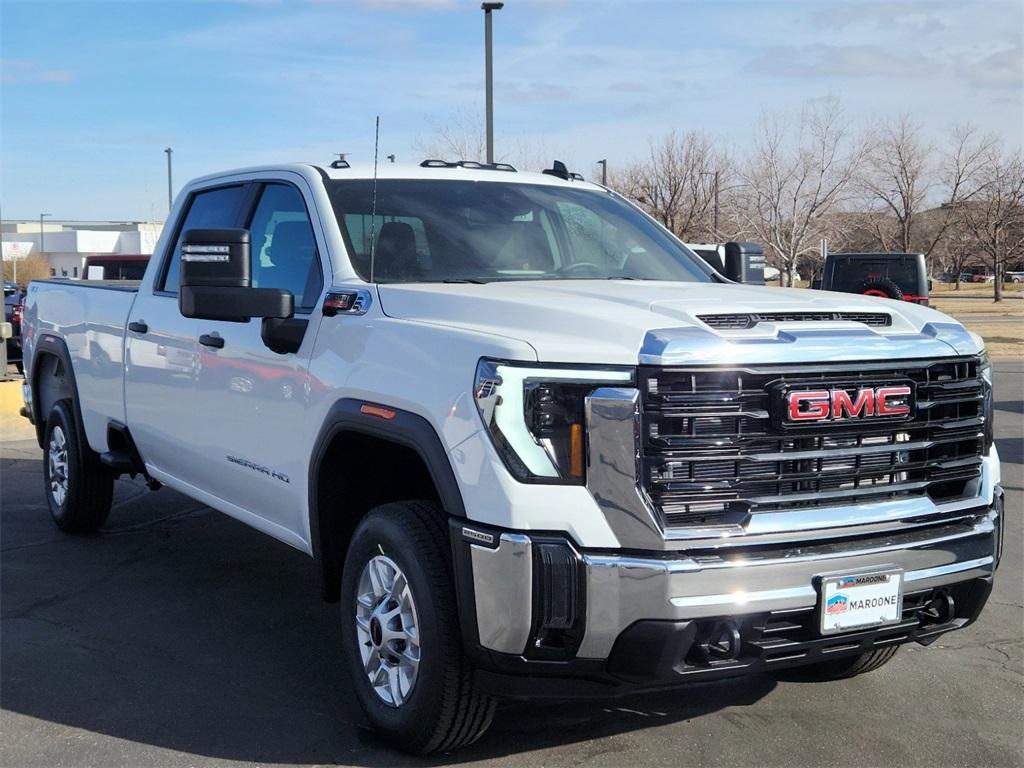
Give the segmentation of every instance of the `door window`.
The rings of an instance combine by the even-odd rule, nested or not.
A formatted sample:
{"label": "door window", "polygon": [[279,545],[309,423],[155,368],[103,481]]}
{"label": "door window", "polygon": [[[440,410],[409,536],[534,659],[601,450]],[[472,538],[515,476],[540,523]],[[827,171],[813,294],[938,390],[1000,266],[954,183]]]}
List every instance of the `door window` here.
{"label": "door window", "polygon": [[251,274],[253,287],[286,289],[293,293],[295,307],[309,309],[316,303],[323,286],[322,272],[311,221],[301,194],[295,187],[285,184],[266,184],[263,190],[250,224],[252,265]]}
{"label": "door window", "polygon": [[237,219],[239,206],[242,200],[244,185],[237,185],[208,190],[196,193],[193,197],[187,213],[178,233],[178,237],[170,260],[158,289],[177,294],[179,286],[180,256],[181,239],[187,230],[199,228],[227,228],[235,226]]}

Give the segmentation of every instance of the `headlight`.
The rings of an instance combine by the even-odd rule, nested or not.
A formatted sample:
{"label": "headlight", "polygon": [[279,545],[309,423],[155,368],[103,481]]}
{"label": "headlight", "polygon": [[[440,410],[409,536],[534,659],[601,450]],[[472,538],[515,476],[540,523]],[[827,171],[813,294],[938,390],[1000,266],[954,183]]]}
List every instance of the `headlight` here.
{"label": "headlight", "polygon": [[987,355],[983,353],[978,364],[978,375],[982,380],[983,397],[982,406],[982,415],[984,422],[984,453],[988,453],[994,443],[994,415],[993,376],[992,367]]}
{"label": "headlight", "polygon": [[633,369],[548,367],[483,359],[478,364],[474,389],[475,402],[496,449],[511,473],[520,481],[572,484],[583,484],[585,475],[585,398],[596,389],[606,384],[627,384],[633,381]]}

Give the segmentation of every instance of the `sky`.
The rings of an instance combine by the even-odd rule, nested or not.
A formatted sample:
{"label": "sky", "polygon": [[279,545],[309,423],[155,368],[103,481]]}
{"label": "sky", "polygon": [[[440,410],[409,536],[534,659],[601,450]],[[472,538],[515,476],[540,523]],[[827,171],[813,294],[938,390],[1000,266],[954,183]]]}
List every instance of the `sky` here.
{"label": "sky", "polygon": [[[334,152],[348,152],[354,160],[373,161],[374,116],[381,116],[381,157],[394,152],[400,162],[420,162],[420,149],[441,124],[475,122],[483,113],[483,16],[478,0],[318,0],[67,2],[0,0],[0,211],[4,219],[34,218],[44,211],[57,219],[163,219],[167,208],[165,147],[173,147],[175,193],[188,178],[224,169],[267,162],[330,161]],[[938,141],[965,120],[1020,147],[1024,130],[1024,2],[745,2],[510,0],[494,17],[496,150],[499,157],[525,146],[551,155],[590,175],[595,160],[606,157],[612,169],[643,156],[650,142],[672,130],[704,129],[742,154],[763,111],[795,112],[809,100],[837,96],[854,127],[908,112]]]}

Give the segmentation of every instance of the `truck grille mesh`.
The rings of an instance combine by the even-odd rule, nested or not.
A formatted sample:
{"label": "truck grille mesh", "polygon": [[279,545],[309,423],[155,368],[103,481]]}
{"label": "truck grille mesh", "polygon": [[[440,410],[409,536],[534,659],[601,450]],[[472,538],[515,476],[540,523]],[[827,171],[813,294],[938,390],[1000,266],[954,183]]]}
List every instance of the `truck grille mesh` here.
{"label": "truck grille mesh", "polygon": [[825,312],[754,313],[745,313],[703,315],[697,317],[709,327],[721,330],[739,330],[751,328],[762,322],[817,322],[840,321],[856,322],[875,327],[887,327],[892,325],[891,314],[879,312]]}
{"label": "truck grille mesh", "polygon": [[[965,497],[980,474],[984,440],[983,388],[976,358],[901,363],[833,366],[768,366],[744,369],[690,369],[641,367],[639,374],[642,403],[642,484],[667,528],[742,524],[752,514],[926,495],[938,502]],[[876,386],[882,381],[912,381],[916,392],[916,409],[910,421],[858,420],[786,429],[771,418],[772,400],[778,385],[808,385],[814,388]]]}

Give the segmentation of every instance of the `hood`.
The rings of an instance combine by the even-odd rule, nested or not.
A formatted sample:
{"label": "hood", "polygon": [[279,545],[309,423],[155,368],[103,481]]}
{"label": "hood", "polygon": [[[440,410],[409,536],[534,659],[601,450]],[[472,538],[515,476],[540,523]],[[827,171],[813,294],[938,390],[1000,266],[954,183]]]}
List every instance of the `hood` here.
{"label": "hood", "polygon": [[[538,361],[568,363],[636,364],[825,362],[830,361],[937,357],[980,352],[979,340],[951,318],[921,305],[844,293],[725,284],[589,280],[491,282],[486,284],[386,284],[378,286],[382,309],[388,316],[418,322],[453,326],[520,340],[535,348]],[[883,312],[891,316],[891,324],[880,328],[846,320],[761,322],[745,330],[714,329],[699,319],[700,315],[824,312]]]}

